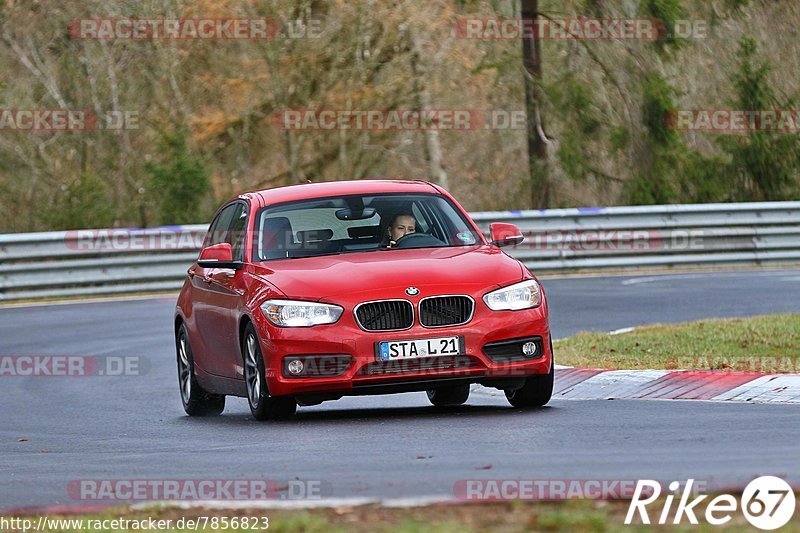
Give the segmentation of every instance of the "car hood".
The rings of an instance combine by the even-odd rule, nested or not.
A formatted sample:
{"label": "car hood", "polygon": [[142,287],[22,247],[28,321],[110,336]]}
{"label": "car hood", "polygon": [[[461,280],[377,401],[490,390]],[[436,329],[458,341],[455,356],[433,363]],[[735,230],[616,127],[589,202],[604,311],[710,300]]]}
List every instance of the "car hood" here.
{"label": "car hood", "polygon": [[491,288],[520,281],[524,276],[524,266],[495,247],[482,245],[480,246],[376,251],[274,261],[253,264],[252,273],[262,278],[288,297],[294,299],[335,301],[360,300],[405,297],[405,289],[412,286],[420,289],[422,297],[438,294],[475,294]]}

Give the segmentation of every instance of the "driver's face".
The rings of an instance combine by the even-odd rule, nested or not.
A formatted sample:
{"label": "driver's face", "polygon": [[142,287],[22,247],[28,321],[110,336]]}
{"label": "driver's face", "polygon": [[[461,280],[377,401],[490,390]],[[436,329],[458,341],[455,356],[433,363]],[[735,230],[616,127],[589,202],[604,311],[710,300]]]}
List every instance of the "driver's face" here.
{"label": "driver's face", "polygon": [[389,235],[392,240],[396,241],[398,240],[407,234],[416,232],[416,222],[413,216],[398,216],[389,228]]}

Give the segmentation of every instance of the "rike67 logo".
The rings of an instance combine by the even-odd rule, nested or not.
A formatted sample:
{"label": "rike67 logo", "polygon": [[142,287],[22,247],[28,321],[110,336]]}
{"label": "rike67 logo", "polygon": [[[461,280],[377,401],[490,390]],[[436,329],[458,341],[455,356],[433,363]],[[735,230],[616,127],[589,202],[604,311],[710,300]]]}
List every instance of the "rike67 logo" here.
{"label": "rike67 logo", "polygon": [[[709,525],[723,525],[731,521],[735,513],[740,510],[751,525],[762,530],[775,530],[787,524],[794,514],[796,504],[793,489],[787,482],[780,478],[772,476],[762,476],[750,482],[745,488],[739,501],[734,495],[721,494],[708,501],[702,514],[700,504],[709,497],[702,494],[689,501],[693,494],[694,479],[688,480],[682,490],[679,482],[675,481],[669,484],[669,493],[663,499],[663,506],[654,518],[654,522],[663,525],[668,523],[681,524],[684,518],[691,524],[698,525],[698,515],[702,516]],[[625,520],[626,525],[632,524],[637,513],[642,524],[651,524],[650,510],[658,512],[658,509],[647,509],[652,504],[658,505],[657,501],[662,495],[661,483],[651,480],[638,480]],[[673,504],[677,498],[678,502],[673,511]]]}

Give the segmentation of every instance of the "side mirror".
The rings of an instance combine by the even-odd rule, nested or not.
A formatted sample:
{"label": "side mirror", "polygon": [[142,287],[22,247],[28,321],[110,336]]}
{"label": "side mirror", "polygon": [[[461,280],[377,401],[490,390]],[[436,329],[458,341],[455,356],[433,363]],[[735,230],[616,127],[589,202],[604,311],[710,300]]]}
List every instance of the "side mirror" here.
{"label": "side mirror", "polygon": [[232,257],[232,249],[230,243],[220,243],[203,249],[200,253],[197,263],[201,268],[224,268],[237,270],[243,268],[243,262],[239,261],[234,261]]}
{"label": "side mirror", "polygon": [[489,224],[491,243],[499,247],[517,245],[523,242],[524,237],[521,231],[514,224],[506,223],[497,222]]}

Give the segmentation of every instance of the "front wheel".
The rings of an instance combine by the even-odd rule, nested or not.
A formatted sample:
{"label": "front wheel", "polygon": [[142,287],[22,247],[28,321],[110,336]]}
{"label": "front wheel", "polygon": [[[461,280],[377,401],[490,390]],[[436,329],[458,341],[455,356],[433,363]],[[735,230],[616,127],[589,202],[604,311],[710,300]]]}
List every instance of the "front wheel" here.
{"label": "front wheel", "polygon": [[454,406],[464,404],[468,399],[470,392],[469,384],[459,385],[439,388],[426,391],[429,401],[435,406]]}
{"label": "front wheel", "polygon": [[196,379],[194,369],[194,362],[187,330],[185,324],[181,324],[176,337],[176,341],[178,376],[181,398],[184,410],[190,416],[216,416],[223,412],[225,405],[225,396],[208,393],[200,386]]}
{"label": "front wheel", "polygon": [[251,412],[255,419],[261,421],[288,418],[295,414],[297,404],[292,397],[270,396],[265,380],[265,365],[254,326],[249,323],[245,330],[243,341],[244,371],[249,404]]}
{"label": "front wheel", "polygon": [[520,408],[531,408],[544,406],[549,402],[552,396],[554,381],[554,362],[551,361],[551,368],[548,374],[530,376],[525,380],[525,384],[519,389],[505,391],[506,398],[512,406]]}

